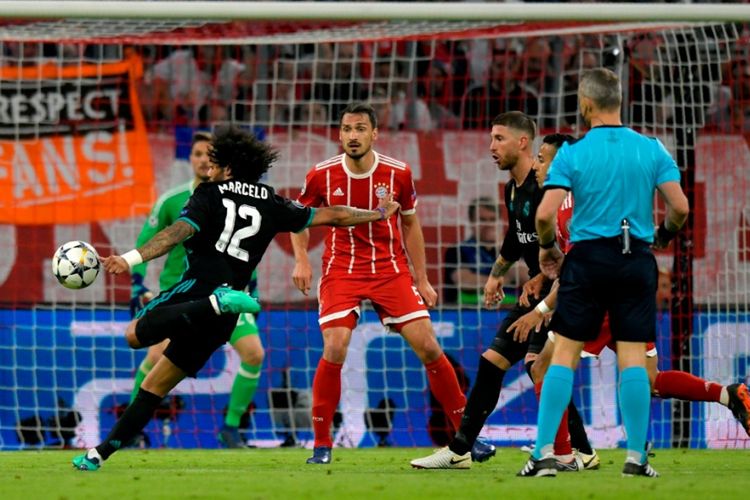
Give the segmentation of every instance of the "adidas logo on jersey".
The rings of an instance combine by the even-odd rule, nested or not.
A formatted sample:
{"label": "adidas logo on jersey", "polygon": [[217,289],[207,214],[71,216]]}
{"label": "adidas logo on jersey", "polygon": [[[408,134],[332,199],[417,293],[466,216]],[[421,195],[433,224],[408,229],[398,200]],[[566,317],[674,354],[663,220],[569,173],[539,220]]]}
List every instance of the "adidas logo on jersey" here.
{"label": "adidas logo on jersey", "polygon": [[344,193],[340,187],[339,187],[334,191],[333,195],[336,196],[344,196]]}

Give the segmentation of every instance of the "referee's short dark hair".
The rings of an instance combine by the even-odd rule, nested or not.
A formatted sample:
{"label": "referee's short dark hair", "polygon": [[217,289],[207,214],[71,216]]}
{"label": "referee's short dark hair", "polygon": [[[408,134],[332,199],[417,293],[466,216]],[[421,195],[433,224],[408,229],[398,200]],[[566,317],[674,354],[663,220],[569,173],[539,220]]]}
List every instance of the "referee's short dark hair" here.
{"label": "referee's short dark hair", "polygon": [[339,118],[339,127],[342,124],[344,115],[349,114],[364,114],[368,116],[371,123],[373,129],[377,127],[377,117],[376,113],[374,109],[370,104],[362,102],[353,102],[346,106],[341,112]]}
{"label": "referee's short dark hair", "polygon": [[622,88],[620,79],[614,72],[606,68],[595,68],[583,72],[579,83],[578,91],[580,95],[591,99],[598,109],[605,111],[614,111],[620,108],[622,101]]}
{"label": "referee's short dark hair", "polygon": [[492,126],[499,125],[503,126],[526,133],[530,141],[534,140],[536,132],[536,125],[533,119],[527,115],[519,111],[511,111],[497,115],[492,122]]}
{"label": "referee's short dark hair", "polygon": [[574,141],[574,137],[568,134],[553,133],[545,136],[541,141],[545,144],[553,145],[556,149],[560,149],[564,143],[570,143]]}

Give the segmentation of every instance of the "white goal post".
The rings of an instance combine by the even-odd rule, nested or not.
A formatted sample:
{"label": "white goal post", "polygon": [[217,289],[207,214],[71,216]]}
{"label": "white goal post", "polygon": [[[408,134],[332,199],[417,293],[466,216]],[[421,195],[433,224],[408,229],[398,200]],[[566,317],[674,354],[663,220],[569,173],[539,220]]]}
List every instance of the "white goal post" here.
{"label": "white goal post", "polygon": [[677,5],[660,3],[597,3],[594,8],[591,3],[520,3],[406,2],[307,2],[177,1],[29,1],[17,0],[13,1],[0,1],[0,16],[10,18],[43,19],[55,18],[62,19],[85,18],[131,19],[272,20],[308,20],[345,21],[388,20],[397,21],[410,20],[443,21],[461,20],[468,21],[711,21],[750,21],[750,6],[746,4],[683,4]]}

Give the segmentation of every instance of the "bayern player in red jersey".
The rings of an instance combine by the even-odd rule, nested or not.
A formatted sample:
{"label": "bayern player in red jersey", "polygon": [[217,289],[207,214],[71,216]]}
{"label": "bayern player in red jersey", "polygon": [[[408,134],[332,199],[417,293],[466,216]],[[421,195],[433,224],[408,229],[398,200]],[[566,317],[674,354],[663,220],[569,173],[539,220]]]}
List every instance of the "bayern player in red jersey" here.
{"label": "bayern player in red jersey", "polygon": [[[318,292],[320,325],[324,343],[323,355],[318,365],[313,383],[312,418],[315,436],[314,453],[307,463],[326,464],[331,463],[331,426],[341,391],[341,372],[351,335],[359,317],[361,300],[370,300],[384,325],[400,334],[411,346],[426,368],[430,386],[455,428],[459,426],[466,399],[460,388],[455,372],[436,339],[428,311],[437,302],[437,295],[427,278],[423,233],[416,213],[417,199],[410,167],[405,163],[378,153],[372,147],[378,136],[376,116],[372,106],[362,103],[351,103],[341,114],[339,136],[344,153],[317,164],[309,171],[298,202],[310,207],[340,204],[356,207],[377,207],[379,199],[392,195],[401,205],[401,230],[395,219],[379,221],[355,228],[331,231],[327,237]],[[292,278],[296,287],[306,295],[311,287],[312,271],[308,256],[309,232],[303,231],[291,237],[296,263]],[[410,273],[409,258],[413,267],[415,276]]]}
{"label": "bayern player in red jersey", "polygon": [[[646,367],[651,387],[652,395],[664,399],[673,398],[690,401],[717,402],[729,408],[750,437],[750,394],[746,385],[741,383],[724,386],[715,382],[710,382],[686,372],[675,370],[659,371],[656,347],[654,343],[647,343],[647,358]],[[535,165],[537,181],[541,185],[558,149],[572,138],[558,134],[553,134],[544,138]],[[572,195],[569,191],[567,197],[558,210],[557,217],[556,236],[562,250],[567,253],[571,247],[569,240],[569,224],[573,214],[574,204]],[[616,349],[606,316],[598,337],[593,341],[585,342],[581,357],[598,357],[605,346],[616,352]],[[545,307],[538,307],[520,319],[510,327],[520,333],[535,328],[543,321]],[[535,380],[541,380],[548,367],[552,351],[549,341],[531,368]],[[542,302],[550,309],[554,309],[557,299],[557,287]],[[539,293],[532,290],[524,290],[524,293]],[[554,341],[553,335],[550,331],[550,341]]]}

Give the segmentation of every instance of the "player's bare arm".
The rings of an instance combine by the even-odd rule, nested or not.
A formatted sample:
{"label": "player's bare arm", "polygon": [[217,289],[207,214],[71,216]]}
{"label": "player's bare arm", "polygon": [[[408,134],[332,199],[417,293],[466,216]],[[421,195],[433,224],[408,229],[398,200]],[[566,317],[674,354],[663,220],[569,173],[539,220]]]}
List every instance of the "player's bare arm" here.
{"label": "player's bare arm", "polygon": [[309,226],[327,225],[342,226],[350,226],[359,224],[384,220],[395,214],[400,208],[400,204],[392,200],[385,202],[384,206],[379,206],[377,210],[368,210],[345,206],[339,206],[325,207],[316,209],[315,213]]}
{"label": "player's bare arm", "polygon": [[296,288],[300,290],[304,295],[308,295],[311,288],[312,278],[312,268],[310,264],[308,253],[309,241],[309,230],[306,229],[297,233],[290,234],[290,237],[295,260],[295,264],[292,277],[293,282]]}
{"label": "player's bare arm", "polygon": [[522,293],[519,299],[519,304],[525,307],[529,307],[530,305],[529,297],[538,298],[546,279],[544,275],[540,273],[524,283],[522,287]]}
{"label": "player's bare arm", "polygon": [[[520,342],[524,342],[528,337],[529,332],[533,329],[539,331],[543,323],[548,323],[551,317],[552,311],[556,307],[559,281],[555,280],[552,286],[550,293],[543,299],[544,305],[539,305],[532,310],[521,317],[509,326],[508,331],[513,333],[514,340]],[[540,274],[537,276],[544,276]]]}
{"label": "player's bare arm", "polygon": [[513,340],[517,342],[525,342],[527,339],[530,331],[540,326],[544,319],[544,315],[540,313],[535,309],[522,316],[509,326],[507,331],[513,333]]}
{"label": "player's bare arm", "polygon": [[659,185],[658,190],[667,208],[666,216],[663,222],[657,227],[653,246],[658,249],[662,249],[667,247],[669,243],[684,224],[689,214],[689,204],[687,198],[678,182],[667,182]]}
{"label": "player's bare arm", "polygon": [[[324,224],[345,226],[386,219],[393,215],[400,209],[400,205],[388,197],[380,202],[377,210],[365,210],[344,206],[327,207],[316,209],[311,226]],[[292,278],[294,284],[304,295],[308,295],[312,284],[312,270],[307,252],[309,244],[309,231],[305,230],[298,233],[294,233],[290,236],[295,259],[295,265]]]}
{"label": "player's bare arm", "polygon": [[148,261],[167,253],[184,240],[196,233],[196,229],[189,223],[179,220],[158,233],[142,247],[138,249],[144,261]]}
{"label": "player's bare arm", "polygon": [[546,190],[538,208],[536,214],[536,227],[540,249],[539,256],[540,267],[544,275],[551,279],[557,279],[564,255],[560,249],[555,243],[555,224],[557,212],[567,196],[567,191],[560,188],[555,188]]}
{"label": "player's bare arm", "polygon": [[[178,220],[178,221],[159,232],[145,244],[138,249],[130,252],[137,252],[141,262],[145,262],[165,254],[171,250],[178,244],[197,232],[194,227],[184,221]],[[106,271],[113,274],[119,274],[130,270],[132,265],[128,258],[118,255],[102,258],[103,267]]]}
{"label": "player's bare arm", "polygon": [[437,293],[429,282],[427,275],[424,237],[417,214],[403,215],[402,213],[401,220],[405,247],[413,268],[415,276],[415,285],[424,302],[427,307],[433,307],[437,302]]}
{"label": "player's bare arm", "polygon": [[516,261],[509,261],[499,255],[492,267],[491,271],[484,288],[484,299],[485,307],[493,307],[500,303],[504,297],[503,287],[504,281],[504,277]]}

